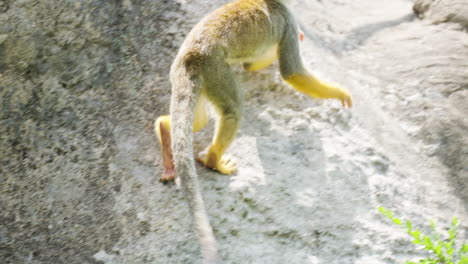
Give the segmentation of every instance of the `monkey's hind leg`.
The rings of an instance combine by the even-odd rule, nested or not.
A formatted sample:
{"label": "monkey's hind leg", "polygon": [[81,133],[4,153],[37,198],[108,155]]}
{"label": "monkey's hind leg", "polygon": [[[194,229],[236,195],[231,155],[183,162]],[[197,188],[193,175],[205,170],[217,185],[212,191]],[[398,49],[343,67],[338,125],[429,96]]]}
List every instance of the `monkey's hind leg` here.
{"label": "monkey's hind leg", "polygon": [[208,74],[204,75],[206,95],[213,105],[219,115],[219,119],[216,124],[215,135],[206,155],[202,156],[197,159],[202,164],[223,174],[231,174],[237,169],[236,162],[229,158],[222,156],[235,137],[239,126],[240,114],[240,96],[238,92],[237,83],[231,70],[229,65],[223,62],[220,65],[218,61],[217,67],[210,67],[207,72]]}
{"label": "monkey's hind leg", "polygon": [[238,128],[238,124],[237,120],[224,114],[221,114],[218,126],[216,130],[215,135],[213,141],[208,150],[207,154],[203,156],[197,158],[197,160],[205,166],[209,168],[217,171],[223,174],[231,174],[236,171],[237,167],[235,160],[223,156],[225,151],[231,143],[235,137]]}
{"label": "monkey's hind leg", "polygon": [[172,152],[170,131],[171,127],[170,116],[166,114],[165,116],[161,116],[156,120],[155,125],[155,132],[161,145],[161,149],[163,161],[164,171],[160,178],[160,181],[165,182],[171,181],[175,179],[175,168],[173,160],[173,156]]}
{"label": "monkey's hind leg", "polygon": [[[176,175],[172,152],[171,143],[171,137],[170,133],[171,125],[170,116],[168,115],[158,117],[155,123],[155,132],[157,136],[161,146],[163,161],[164,171],[161,176],[160,181],[164,182],[168,182],[174,180]],[[194,132],[198,131],[204,127],[207,123],[209,118],[207,108],[207,100],[205,96],[201,95],[197,103],[195,111],[195,117],[193,127]]]}
{"label": "monkey's hind leg", "polygon": [[196,132],[200,130],[204,127],[205,127],[209,120],[209,116],[207,108],[207,99],[205,95],[201,94],[198,99],[195,109],[195,114],[193,128],[193,132]]}

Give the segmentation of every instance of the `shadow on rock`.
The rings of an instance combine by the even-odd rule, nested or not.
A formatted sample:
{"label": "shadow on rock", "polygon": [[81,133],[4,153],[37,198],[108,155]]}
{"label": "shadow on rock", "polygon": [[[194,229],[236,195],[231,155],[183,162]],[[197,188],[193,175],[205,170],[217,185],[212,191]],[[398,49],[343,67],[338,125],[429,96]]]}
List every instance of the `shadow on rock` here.
{"label": "shadow on rock", "polygon": [[378,32],[388,28],[396,26],[400,24],[412,21],[416,18],[414,14],[408,14],[396,19],[381,22],[363,25],[358,27],[354,29],[341,40],[326,40],[320,35],[316,33],[312,30],[309,30],[305,25],[301,24],[301,28],[304,32],[306,36],[310,39],[319,47],[323,49],[328,49],[332,50],[335,55],[341,56],[348,52],[352,51],[359,48],[364,42]]}

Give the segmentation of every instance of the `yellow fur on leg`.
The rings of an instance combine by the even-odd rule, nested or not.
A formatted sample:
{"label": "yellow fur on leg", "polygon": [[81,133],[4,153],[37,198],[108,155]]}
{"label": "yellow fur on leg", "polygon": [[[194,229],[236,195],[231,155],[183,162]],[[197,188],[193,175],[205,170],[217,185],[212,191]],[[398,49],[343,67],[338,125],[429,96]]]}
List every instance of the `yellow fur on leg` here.
{"label": "yellow fur on leg", "polygon": [[216,146],[211,146],[208,152],[205,156],[197,158],[197,161],[209,168],[217,171],[223,174],[227,175],[231,174],[237,170],[237,166],[236,161],[230,158],[224,157],[222,156],[224,151],[222,151],[216,148]]}
{"label": "yellow fur on leg", "polygon": [[238,115],[236,114],[226,115],[220,114],[220,118],[213,142],[209,148],[207,154],[196,159],[205,166],[209,168],[217,171],[223,174],[231,174],[236,171],[237,167],[235,160],[223,156],[224,152],[233,140],[236,134],[239,125],[238,120]]}
{"label": "yellow fur on leg", "polygon": [[269,66],[274,63],[277,58],[277,45],[272,46],[267,52],[253,62],[249,63],[244,63],[243,66],[245,70],[250,71],[257,71],[265,68]]}
{"label": "yellow fur on leg", "polygon": [[193,132],[196,132],[202,129],[207,124],[209,120],[209,116],[207,108],[207,102],[208,104],[206,97],[202,93],[199,98],[197,102],[195,110],[195,114],[193,128]]}
{"label": "yellow fur on leg", "polygon": [[156,134],[160,144],[162,144],[161,125],[166,128],[170,131],[171,125],[170,121],[170,117],[169,115],[166,115],[158,117],[155,123],[154,130],[155,128],[155,134]]}
{"label": "yellow fur on leg", "polygon": [[278,58],[276,57],[269,57],[271,58],[266,58],[262,60],[258,60],[254,62],[250,63],[244,63],[244,69],[248,71],[257,71],[265,68],[269,66],[274,63],[274,61]]}
{"label": "yellow fur on leg", "polygon": [[326,99],[333,98],[340,100],[344,108],[345,107],[352,107],[352,102],[351,97],[348,91],[336,85],[326,83],[322,82],[312,75],[310,74],[293,74],[288,77],[285,81],[292,86],[297,90],[311,97],[322,99]]}
{"label": "yellow fur on leg", "polygon": [[[278,53],[278,45],[275,45],[272,47],[264,54],[256,59],[254,62],[247,63],[243,63],[243,66],[245,70],[250,71],[257,71],[265,68],[269,66],[275,62],[278,58],[277,51]],[[299,40],[302,41],[304,40],[304,33],[301,31],[299,34]]]}

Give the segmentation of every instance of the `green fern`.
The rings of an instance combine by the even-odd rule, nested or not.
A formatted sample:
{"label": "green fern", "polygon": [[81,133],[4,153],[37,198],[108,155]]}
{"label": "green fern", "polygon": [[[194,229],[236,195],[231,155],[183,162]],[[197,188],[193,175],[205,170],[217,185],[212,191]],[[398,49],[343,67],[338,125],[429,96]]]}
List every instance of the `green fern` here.
{"label": "green fern", "polygon": [[397,217],[395,217],[391,211],[379,205],[378,209],[380,213],[389,219],[395,224],[406,229],[407,233],[413,238],[413,243],[417,245],[422,245],[426,251],[430,252],[430,257],[415,262],[407,261],[406,264],[468,264],[468,244],[463,240],[461,245],[457,250],[457,231],[459,224],[458,218],[454,217],[452,220],[450,227],[445,238],[437,231],[434,221],[430,222],[431,232],[430,236],[426,235],[420,230],[413,227],[411,221],[406,221],[403,225],[403,221]]}

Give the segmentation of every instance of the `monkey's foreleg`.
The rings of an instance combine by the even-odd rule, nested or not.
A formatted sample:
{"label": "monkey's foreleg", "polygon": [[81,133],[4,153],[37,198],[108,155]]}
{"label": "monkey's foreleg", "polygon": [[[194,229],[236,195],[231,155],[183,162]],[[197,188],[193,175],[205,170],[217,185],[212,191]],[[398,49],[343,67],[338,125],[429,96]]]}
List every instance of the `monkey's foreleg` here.
{"label": "monkey's foreleg", "polygon": [[300,53],[298,38],[301,38],[297,28],[292,22],[289,27],[284,30],[284,35],[279,43],[278,52],[279,61],[281,74],[285,81],[299,91],[311,97],[323,99],[334,98],[340,100],[344,108],[345,107],[351,107],[352,103],[351,96],[347,90],[336,85],[323,82],[318,79],[308,72],[303,65]]}
{"label": "monkey's foreleg", "polygon": [[301,74],[293,74],[289,76],[285,81],[292,86],[297,90],[311,97],[322,99],[326,99],[333,98],[337,99],[341,101],[343,107],[352,107],[352,102],[350,94],[344,89],[336,85],[323,82],[318,79],[309,73],[303,73]]}
{"label": "monkey's foreleg", "polygon": [[171,143],[171,138],[170,131],[171,125],[170,120],[170,116],[166,115],[167,116],[161,116],[156,120],[155,125],[155,132],[157,136],[161,146],[163,161],[164,171],[160,178],[160,181],[165,182],[171,181],[175,179],[175,168],[174,164]]}

